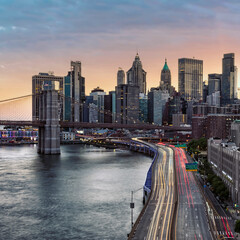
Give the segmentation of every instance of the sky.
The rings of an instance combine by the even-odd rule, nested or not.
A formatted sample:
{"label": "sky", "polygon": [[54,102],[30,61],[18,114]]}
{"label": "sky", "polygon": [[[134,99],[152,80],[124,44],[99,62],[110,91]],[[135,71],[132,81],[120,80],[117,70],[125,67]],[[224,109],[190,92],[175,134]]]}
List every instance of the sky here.
{"label": "sky", "polygon": [[31,82],[32,76],[42,72],[53,71],[56,76],[65,76],[70,68],[70,60],[77,60],[82,62],[82,74],[86,80],[86,95],[94,88],[99,86],[107,92],[114,90],[117,80],[117,71],[119,67],[126,71],[130,69],[135,56],[138,51],[144,69],[147,73],[147,88],[159,86],[160,74],[166,56],[171,73],[173,86],[178,87],[178,58],[189,57],[203,60],[204,80],[206,80],[209,73],[222,73],[222,58],[224,53],[234,52],[236,59],[235,64],[240,69],[240,0],[221,1],[217,0],[122,0],[12,0],[0,0],[0,100],[4,99],[31,94],[32,89]]}

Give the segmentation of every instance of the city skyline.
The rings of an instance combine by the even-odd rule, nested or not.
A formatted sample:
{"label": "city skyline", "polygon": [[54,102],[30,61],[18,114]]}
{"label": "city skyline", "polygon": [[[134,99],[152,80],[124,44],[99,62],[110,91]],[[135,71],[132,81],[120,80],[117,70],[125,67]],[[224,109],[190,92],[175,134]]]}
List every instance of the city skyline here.
{"label": "city skyline", "polygon": [[239,33],[235,30],[240,22],[238,14],[240,7],[239,2],[233,0],[227,3],[220,3],[216,1],[202,1],[194,4],[189,1],[182,2],[178,1],[166,2],[150,1],[146,2],[142,1],[90,1],[52,1],[30,2],[4,1],[1,7],[1,13],[0,37],[1,41],[0,56],[0,74],[1,84],[0,95],[2,99],[31,94],[31,77],[41,72],[53,71],[58,76],[66,76],[69,70],[69,61],[79,60],[82,64],[82,73],[86,80],[86,94],[98,85],[107,92],[113,90],[117,83],[118,66],[127,71],[131,66],[137,51],[147,74],[147,89],[158,86],[161,72],[166,58],[172,75],[172,85],[178,88],[178,58],[194,58],[203,60],[203,80],[207,80],[210,73],[222,73],[222,58],[224,53],[235,53],[236,60],[234,65],[240,66],[238,37]]}

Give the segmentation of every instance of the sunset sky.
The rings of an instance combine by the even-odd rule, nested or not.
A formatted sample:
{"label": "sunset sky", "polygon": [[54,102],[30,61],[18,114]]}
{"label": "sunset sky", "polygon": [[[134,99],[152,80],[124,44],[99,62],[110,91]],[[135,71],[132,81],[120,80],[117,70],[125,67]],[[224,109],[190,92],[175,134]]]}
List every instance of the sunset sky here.
{"label": "sunset sky", "polygon": [[172,75],[173,86],[177,87],[178,77],[177,72],[178,58],[187,57],[193,57],[204,60],[204,81],[209,73],[221,73],[223,53],[234,52],[236,57],[236,65],[240,68],[240,0],[223,1],[215,0],[170,0],[121,0],[12,0],[0,0],[0,99],[3,99],[31,94],[31,76],[42,72],[54,71],[55,75],[64,76],[69,70],[71,60],[78,60],[82,62],[82,73],[86,80],[86,95],[95,87],[100,86],[106,91],[113,90],[116,84],[116,76],[118,67],[122,67],[126,72],[130,67],[138,50],[144,69],[147,73],[147,88],[158,86],[160,77],[160,72],[164,64],[164,60],[166,56]]}

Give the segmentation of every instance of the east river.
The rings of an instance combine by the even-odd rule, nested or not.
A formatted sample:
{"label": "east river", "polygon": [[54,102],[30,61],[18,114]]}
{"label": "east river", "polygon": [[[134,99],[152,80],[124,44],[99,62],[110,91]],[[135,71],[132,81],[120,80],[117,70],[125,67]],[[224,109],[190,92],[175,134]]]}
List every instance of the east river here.
{"label": "east river", "polygon": [[[0,239],[6,240],[17,239],[29,240],[36,239],[46,239],[50,240],[57,239],[79,239],[100,240],[107,239],[122,240],[127,238],[127,234],[130,230],[131,221],[130,208],[131,191],[141,188],[145,181],[147,171],[151,163],[151,159],[141,154],[123,150],[111,150],[82,145],[67,145],[61,146],[61,155],[55,156],[45,156],[37,154],[36,145],[27,145],[23,146],[0,146]],[[142,207],[142,189],[134,194],[134,220],[137,217]]]}

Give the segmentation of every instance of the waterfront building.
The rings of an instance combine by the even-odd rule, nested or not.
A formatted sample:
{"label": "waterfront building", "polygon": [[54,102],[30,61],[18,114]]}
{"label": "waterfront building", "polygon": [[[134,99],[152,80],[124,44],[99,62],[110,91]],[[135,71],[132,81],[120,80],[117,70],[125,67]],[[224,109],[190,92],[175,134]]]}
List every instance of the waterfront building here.
{"label": "waterfront building", "polygon": [[147,123],[148,121],[148,96],[142,93],[140,93],[139,96],[139,121],[143,123]]}
{"label": "waterfront building", "polygon": [[[90,94],[93,98],[93,102],[94,103],[90,104],[91,108],[91,114],[93,114],[93,111],[96,111],[98,116],[96,122],[103,123],[104,123],[104,97],[106,94],[103,89],[102,89],[98,87],[94,89],[93,89]],[[96,115],[95,113],[94,116]]]}
{"label": "waterfront building", "polygon": [[[51,72],[47,73],[40,73],[37,75],[32,76],[32,121],[39,120],[39,116],[40,108],[39,110],[40,93],[44,90],[58,90],[61,96],[63,92],[63,77],[57,76],[56,76]],[[59,97],[59,117],[62,121],[63,116],[61,115],[63,114],[62,103],[61,99]]]}
{"label": "waterfront building", "polygon": [[169,95],[168,91],[166,90],[162,90],[159,88],[151,88],[151,90],[148,94],[148,116],[149,122],[161,126],[163,121],[163,115],[166,103],[168,101]]}
{"label": "waterfront building", "polygon": [[119,68],[117,74],[117,85],[124,84],[125,84],[125,73],[123,69],[121,68]]}
{"label": "waterfront building", "polygon": [[126,124],[130,124],[135,123],[139,121],[139,86],[133,85],[124,84],[120,84],[120,85],[116,87],[116,122],[119,123]]}
{"label": "waterfront building", "polygon": [[138,86],[139,88],[140,93],[142,93],[146,94],[146,72],[143,70],[142,65],[142,61],[141,63],[140,58],[137,52],[137,56],[136,54],[135,59],[132,66],[127,73],[127,84],[133,86]]}
{"label": "waterfront building", "polygon": [[171,73],[169,68],[167,64],[167,59],[165,59],[165,63],[163,68],[161,72],[160,85],[165,84],[163,85],[170,86],[171,86]]}
{"label": "waterfront building", "polygon": [[231,103],[232,103],[235,101],[233,100],[237,98],[237,67],[234,65],[235,57],[234,53],[227,53],[229,54],[224,54],[224,56],[222,60],[222,70],[221,89],[221,96],[222,103],[223,105]]}
{"label": "waterfront building", "polygon": [[179,91],[184,97],[187,101],[194,99],[198,100],[202,100],[203,96],[203,61],[201,60],[186,58],[182,58],[178,60],[178,83]]}

